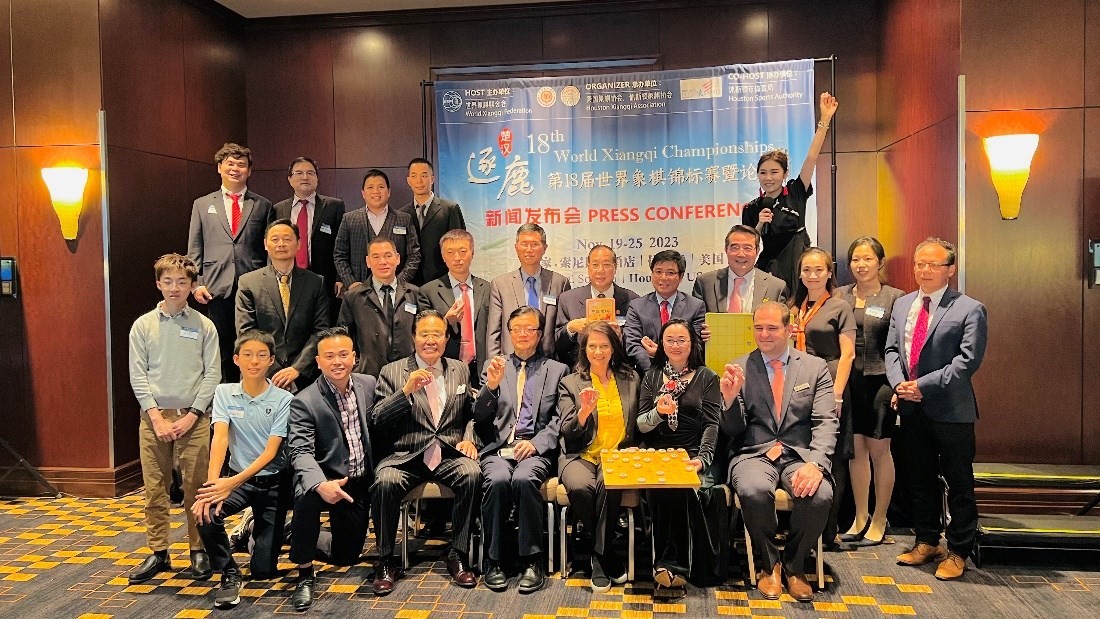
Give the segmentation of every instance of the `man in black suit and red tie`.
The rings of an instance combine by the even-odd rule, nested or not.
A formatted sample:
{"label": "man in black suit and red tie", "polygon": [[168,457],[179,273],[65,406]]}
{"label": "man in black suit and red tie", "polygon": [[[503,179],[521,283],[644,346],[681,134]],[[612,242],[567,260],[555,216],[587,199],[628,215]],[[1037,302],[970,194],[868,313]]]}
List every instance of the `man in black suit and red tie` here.
{"label": "man in black suit and red tie", "polygon": [[410,214],[389,207],[391,192],[388,177],[382,170],[372,169],[365,174],[362,186],[362,197],[366,206],[346,213],[337,235],[334,251],[335,267],[347,292],[369,282],[370,272],[364,260],[368,245],[374,238],[381,237],[390,238],[401,258],[397,277],[403,282],[411,282],[418,271],[421,260],[421,248],[415,222]]}
{"label": "man in black suit and red tie", "polygon": [[472,418],[473,393],[469,383],[468,365],[442,356],[449,336],[445,318],[436,310],[424,310],[417,315],[413,328],[415,354],[385,365],[379,374],[375,407],[372,414],[373,427],[392,445],[392,453],[379,463],[375,472],[375,481],[370,491],[379,559],[373,583],[375,595],[387,595],[402,574],[393,557],[401,501],[410,490],[425,481],[437,481],[450,488],[455,494],[452,516],[453,535],[446,565],[454,582],[465,589],[477,586],[477,577],[468,566],[466,555],[481,482],[476,446],[465,438],[466,425]]}
{"label": "man in black suit and red tie", "polygon": [[265,228],[274,220],[274,211],[269,200],[249,190],[246,185],[251,171],[251,150],[234,143],[226,143],[214,156],[221,182],[221,188],[194,201],[191,215],[187,256],[200,270],[193,294],[196,301],[208,306],[207,314],[217,330],[220,344],[223,382],[232,382],[239,378],[239,369],[233,362],[233,346],[236,339],[235,320],[235,297],[240,276],[267,265],[267,257],[264,247]]}
{"label": "man in black suit and red tie", "polygon": [[334,324],[338,315],[340,293],[343,285],[337,274],[333,257],[336,238],[345,212],[345,205],[342,199],[322,195],[317,192],[319,181],[319,170],[315,161],[307,157],[298,157],[291,162],[288,171],[288,180],[294,196],[274,204],[275,219],[288,219],[296,224],[302,237],[295,262],[297,266],[322,276],[324,280],[325,291],[329,299],[329,322]]}
{"label": "man in black suit and red tie", "polygon": [[401,209],[411,216],[416,224],[422,255],[419,271],[411,282],[419,286],[441,277],[447,273],[447,267],[441,252],[440,241],[448,231],[457,229],[462,230],[466,229],[461,209],[457,203],[439,197],[433,192],[434,178],[434,168],[429,160],[422,158],[415,158],[409,162],[407,181],[413,195],[413,201]]}
{"label": "man in black suit and red tie", "polygon": [[594,298],[612,298],[615,302],[616,323],[621,328],[625,321],[630,302],[640,296],[632,290],[618,286],[615,282],[617,267],[617,256],[611,248],[605,245],[597,244],[590,249],[587,260],[589,286],[574,288],[565,291],[559,296],[555,332],[555,353],[558,360],[571,367],[576,360],[577,350],[577,337],[587,324],[587,300]]}

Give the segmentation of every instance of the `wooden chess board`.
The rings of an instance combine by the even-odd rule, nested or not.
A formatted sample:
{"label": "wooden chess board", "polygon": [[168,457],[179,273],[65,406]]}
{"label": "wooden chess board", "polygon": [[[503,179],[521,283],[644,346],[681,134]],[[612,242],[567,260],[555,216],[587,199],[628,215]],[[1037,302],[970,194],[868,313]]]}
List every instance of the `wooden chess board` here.
{"label": "wooden chess board", "polygon": [[700,488],[701,481],[693,466],[688,464],[690,457],[684,449],[653,449],[629,448],[622,450],[605,450],[601,452],[605,487],[610,490]]}

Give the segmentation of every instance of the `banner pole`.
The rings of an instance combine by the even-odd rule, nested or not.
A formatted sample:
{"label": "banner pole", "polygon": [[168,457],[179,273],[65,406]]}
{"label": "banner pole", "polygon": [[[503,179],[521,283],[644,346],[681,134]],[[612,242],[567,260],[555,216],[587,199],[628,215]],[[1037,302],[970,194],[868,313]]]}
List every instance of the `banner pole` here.
{"label": "banner pole", "polygon": [[[830,168],[831,178],[831,207],[832,213],[831,222],[832,254],[835,258],[837,255],[837,216],[838,212],[837,205],[837,154],[836,141],[837,123],[835,123],[830,134],[831,155],[830,158],[831,164]],[[830,64],[831,94],[836,97],[836,55],[830,55],[829,60]]]}
{"label": "banner pole", "polygon": [[422,123],[422,157],[430,160],[428,153],[428,122],[427,99],[427,88],[434,84],[430,81],[421,81],[421,101]]}

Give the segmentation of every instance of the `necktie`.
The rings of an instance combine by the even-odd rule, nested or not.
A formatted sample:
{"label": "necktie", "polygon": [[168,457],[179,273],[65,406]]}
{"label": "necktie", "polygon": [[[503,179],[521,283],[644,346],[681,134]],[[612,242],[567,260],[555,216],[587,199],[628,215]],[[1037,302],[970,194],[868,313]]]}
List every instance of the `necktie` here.
{"label": "necktie", "polygon": [[[433,377],[433,381],[426,386],[425,390],[433,420],[433,423],[437,428],[441,417],[442,409],[437,382],[439,375],[439,369],[433,366],[428,368]],[[423,459],[425,464],[429,470],[433,471],[440,465],[442,458],[441,447],[437,438],[433,438],[424,453]]]}
{"label": "necktie", "polygon": [[473,318],[473,307],[468,284],[463,282],[459,284],[463,300],[463,314],[461,320],[460,335],[461,333],[460,360],[464,363],[469,364],[476,356],[475,344],[473,339],[474,335]]}
{"label": "necktie", "polygon": [[527,301],[529,306],[535,309],[540,309],[538,294],[536,287],[536,278],[532,276],[528,276],[526,279],[527,295]]}
{"label": "necktie", "polygon": [[606,295],[603,293],[599,293],[597,296],[597,298],[606,298]]}
{"label": "necktie", "polygon": [[662,325],[668,322],[670,318],[670,314],[667,300],[662,300],[660,304],[661,321]]}
{"label": "necktie", "polygon": [[285,317],[289,314],[290,297],[289,274],[279,274],[278,278],[279,280],[279,290],[283,308]]}
{"label": "necktie", "polygon": [[736,277],[730,290],[728,304],[728,313],[741,313],[742,309],[741,307],[740,290],[741,287],[745,281],[745,278],[741,277]]}
{"label": "necktie", "polygon": [[[783,362],[779,358],[768,362],[773,369],[774,373],[771,385],[772,389],[774,412],[777,422],[777,428],[782,416],[782,408],[784,384],[784,377]],[[783,448],[781,443],[778,442],[767,451],[766,456],[772,461],[776,460],[782,453]]]}
{"label": "necktie", "polygon": [[394,310],[393,300],[391,294],[394,290],[393,287],[387,284],[382,286],[380,289],[383,295],[383,306],[384,312],[388,325],[392,325]]}
{"label": "necktie", "polygon": [[297,217],[296,224],[299,231],[300,240],[299,247],[296,257],[296,263],[298,267],[305,269],[309,268],[310,257],[309,250],[310,231],[308,221],[308,201],[303,199],[298,202],[300,209]]}
{"label": "necktie", "polygon": [[526,361],[522,360],[517,376],[517,390],[516,401],[517,419],[509,438],[509,443],[513,442],[515,438],[517,428],[520,426],[523,419],[524,407],[524,394],[526,383]]}
{"label": "necktie", "polygon": [[240,226],[241,216],[240,194],[229,194],[232,201],[231,214],[231,232],[234,237],[237,235]]}
{"label": "necktie", "polygon": [[922,305],[917,317],[913,330],[909,363],[909,372],[908,376],[912,380],[917,378],[917,367],[919,362],[920,354],[927,339],[928,325],[930,313],[930,297],[926,295],[922,299]]}
{"label": "necktie", "polygon": [[425,221],[426,215],[428,205],[417,205],[417,208],[419,224],[422,227]]}

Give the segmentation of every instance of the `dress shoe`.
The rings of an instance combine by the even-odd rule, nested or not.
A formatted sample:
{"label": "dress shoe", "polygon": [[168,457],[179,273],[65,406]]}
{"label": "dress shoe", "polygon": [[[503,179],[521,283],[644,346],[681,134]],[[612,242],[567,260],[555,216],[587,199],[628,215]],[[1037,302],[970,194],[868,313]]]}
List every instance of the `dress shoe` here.
{"label": "dress shoe", "polygon": [[934,546],[923,542],[918,542],[911,550],[896,557],[897,564],[901,565],[918,566],[926,564],[933,561],[942,561],[947,558],[947,553],[945,549],[938,544]]}
{"label": "dress shoe", "polygon": [[455,583],[464,588],[472,588],[477,586],[477,576],[466,566],[462,557],[456,553],[450,553],[447,558],[446,565],[449,573]]}
{"label": "dress shoe", "polygon": [[502,592],[506,590],[508,586],[508,578],[499,564],[492,562],[483,579],[486,587],[495,592]]}
{"label": "dress shoe", "polygon": [[397,581],[401,576],[401,570],[391,565],[386,561],[382,561],[375,565],[375,573],[372,585],[373,593],[377,596],[383,596],[392,592]]}
{"label": "dress shoe", "polygon": [[781,564],[777,563],[770,572],[761,571],[757,577],[757,589],[761,596],[769,600],[775,600],[779,599],[783,592],[783,587],[781,579]]}
{"label": "dress shoe", "polygon": [[786,581],[788,593],[796,600],[800,602],[812,602],[814,596],[812,587],[806,579],[804,574],[787,574]]}
{"label": "dress shoe", "polygon": [[166,557],[162,559],[154,553],[149,555],[134,572],[130,574],[128,580],[130,585],[143,583],[151,579],[157,574],[161,572],[172,570],[170,559]]}
{"label": "dress shoe", "polygon": [[298,580],[291,598],[292,605],[296,611],[303,612],[311,607],[313,600],[314,577],[310,576]]}
{"label": "dress shoe", "polygon": [[935,573],[935,577],[940,580],[954,580],[959,578],[964,574],[966,567],[966,560],[961,556],[950,551],[948,551],[946,558],[939,564]]}
{"label": "dress shoe", "polygon": [[675,573],[665,567],[659,566],[654,569],[654,581],[659,587],[672,588],[683,587],[688,583],[684,576]]}
{"label": "dress shoe", "polygon": [[839,538],[840,542],[845,543],[853,543],[862,540],[870,527],[871,522],[869,518],[865,525],[857,532],[848,532],[840,535]]}
{"label": "dress shoe", "polygon": [[525,569],[520,577],[518,584],[518,589],[521,594],[528,594],[540,590],[546,584],[546,577],[539,563],[532,563]]}
{"label": "dress shoe", "polygon": [[212,574],[212,568],[209,556],[204,550],[192,550],[190,554],[191,563],[190,564],[191,577],[193,580],[204,581],[210,578]]}

